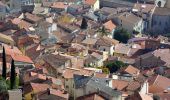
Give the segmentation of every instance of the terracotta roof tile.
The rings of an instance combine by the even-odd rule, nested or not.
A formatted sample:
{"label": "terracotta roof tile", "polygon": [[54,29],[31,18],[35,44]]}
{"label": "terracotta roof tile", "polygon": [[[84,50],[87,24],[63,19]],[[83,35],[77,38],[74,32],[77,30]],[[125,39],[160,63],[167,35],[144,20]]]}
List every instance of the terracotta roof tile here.
{"label": "terracotta roof tile", "polygon": [[111,33],[112,31],[112,30],[116,28],[116,25],[110,20],[108,21],[105,23],[104,22],[104,27],[110,31]]}
{"label": "terracotta roof tile", "polygon": [[95,4],[97,0],[85,0],[85,4],[92,5],[94,5]]}
{"label": "terracotta roof tile", "polygon": [[127,87],[128,85],[128,81],[120,80],[112,80],[112,87],[117,89],[121,91]]}
{"label": "terracotta roof tile", "polygon": [[148,90],[154,93],[157,92],[163,92],[163,90],[165,90],[169,88],[170,86],[170,79],[167,78],[163,76],[159,75],[152,77],[148,79],[149,84],[150,88],[149,86],[150,89]]}
{"label": "terracotta roof tile", "polygon": [[60,8],[64,9],[68,7],[68,5],[67,5],[63,2],[54,2],[56,3],[52,3],[54,4],[50,7],[55,8]]}
{"label": "terracotta roof tile", "polygon": [[129,65],[124,71],[132,75],[138,75],[139,74],[140,70],[136,68],[131,65]]}
{"label": "terracotta roof tile", "polygon": [[110,76],[108,74],[100,73],[95,73],[95,77],[100,78],[108,78]]}
{"label": "terracotta roof tile", "polygon": [[77,100],[104,100],[106,99],[101,96],[97,94],[93,93],[94,94],[90,94],[88,95],[82,96],[76,99]]}
{"label": "terracotta roof tile", "polygon": [[73,68],[75,69],[71,68],[67,68],[64,72],[63,76],[65,77],[63,78],[73,78],[73,75],[76,74],[81,75],[90,76],[95,72],[90,70],[84,69],[77,69]]}
{"label": "terracotta roof tile", "polygon": [[34,92],[34,93],[38,93],[46,90],[51,87],[47,84],[34,83],[30,83],[32,88]]}
{"label": "terracotta roof tile", "polygon": [[29,63],[33,63],[33,62],[28,56],[20,55],[16,55],[18,54],[14,55],[11,55],[11,56],[14,60],[15,61]]}

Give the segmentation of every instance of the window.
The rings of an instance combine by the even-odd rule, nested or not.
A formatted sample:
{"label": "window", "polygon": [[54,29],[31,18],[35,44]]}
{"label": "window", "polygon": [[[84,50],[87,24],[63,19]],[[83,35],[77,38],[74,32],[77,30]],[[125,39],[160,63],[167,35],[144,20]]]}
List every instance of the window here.
{"label": "window", "polygon": [[67,86],[66,84],[66,88],[70,88]]}
{"label": "window", "polygon": [[106,51],[104,47],[103,51]]}

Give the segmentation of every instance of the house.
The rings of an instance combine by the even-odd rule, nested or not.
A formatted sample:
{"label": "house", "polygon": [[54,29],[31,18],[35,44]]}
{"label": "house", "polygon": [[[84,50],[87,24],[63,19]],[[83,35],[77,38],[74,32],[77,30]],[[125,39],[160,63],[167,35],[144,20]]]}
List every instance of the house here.
{"label": "house", "polygon": [[115,50],[115,46],[120,43],[119,42],[119,41],[116,40],[105,36],[100,38],[96,41],[95,45],[98,50],[105,52],[108,52],[111,56],[113,54]]}
{"label": "house", "polygon": [[103,55],[104,54],[100,54],[96,52],[93,52],[93,53],[85,58],[84,65],[87,67],[98,67],[103,66],[103,60],[104,62]]}
{"label": "house", "polygon": [[23,19],[33,24],[37,24],[43,20],[43,18],[33,14],[26,12],[28,13],[24,13],[23,15]]}
{"label": "house", "polygon": [[74,86],[75,91],[74,95],[75,99],[82,96],[91,94],[92,93],[97,93],[103,97],[107,99],[112,100],[116,99],[117,100],[121,100],[121,94],[123,94],[119,91],[114,89],[112,89],[112,81],[108,79],[105,79],[92,77],[80,75],[74,75],[74,79],[75,87]]}
{"label": "house", "polygon": [[67,53],[74,56],[74,55],[81,56],[86,56],[88,53],[88,51],[85,46],[81,45],[82,44],[73,43],[71,47],[69,49],[68,47],[68,52]]}
{"label": "house", "polygon": [[44,9],[44,14],[46,14],[50,12],[50,8],[53,4],[53,2],[47,1],[42,1],[42,6]]}
{"label": "house", "polygon": [[64,32],[71,33],[75,33],[79,32],[79,28],[77,26],[66,23],[63,22],[59,22],[57,25],[57,27],[64,31]]}
{"label": "house", "polygon": [[57,76],[63,73],[63,72],[67,67],[71,67],[71,63],[70,59],[66,58],[67,57],[62,56],[59,54],[55,55],[51,54],[46,54],[48,55],[44,55],[43,59],[45,63],[47,69],[50,75]]}
{"label": "house", "polygon": [[29,30],[31,26],[32,28],[33,24],[31,24],[31,23],[26,21],[19,18],[14,18],[13,20],[12,18],[12,22],[15,26],[16,25],[21,29]]}
{"label": "house", "polygon": [[131,13],[126,12],[124,13],[119,15],[121,16],[118,16],[115,20],[116,23],[121,27],[125,29],[130,33],[134,33],[137,32],[142,33],[143,31],[143,19]]}
{"label": "house", "polygon": [[113,16],[117,14],[118,14],[119,11],[117,10],[119,9],[107,7],[102,7],[102,8],[94,12],[94,14],[98,16],[101,21],[105,21],[111,19],[112,17]]}
{"label": "house", "polygon": [[135,38],[129,39],[129,43],[132,44],[137,44],[143,49],[147,50],[151,50],[152,51],[157,49],[160,48],[160,44],[161,46],[159,38],[158,40],[153,38],[141,37],[137,38]]}
{"label": "house", "polygon": [[136,68],[131,65],[128,66],[120,72],[122,73],[120,74],[129,74],[135,77],[136,77],[140,74],[140,70]]}
{"label": "house", "polygon": [[132,95],[128,96],[125,100],[137,100],[135,99],[140,100],[154,100],[152,96],[148,94],[143,94],[139,92],[136,92]]}
{"label": "house", "polygon": [[0,33],[0,42],[3,43],[11,45],[15,45],[15,41],[10,37],[12,36],[8,36],[4,34]]}
{"label": "house", "polygon": [[170,16],[169,18],[170,14],[170,9],[168,8],[156,8],[153,14],[152,19],[152,27],[151,32],[158,34],[162,34],[170,32],[169,28],[170,22]]}
{"label": "house", "polygon": [[84,4],[91,6],[91,10],[94,11],[99,9],[100,7],[100,1],[98,0],[84,0]]}
{"label": "house", "polygon": [[47,90],[40,93],[38,95],[36,98],[36,99],[40,99],[41,100],[41,99],[52,100],[69,100],[69,95],[66,91],[60,90],[51,89],[47,89]]}
{"label": "house", "polygon": [[63,11],[67,11],[67,9],[68,5],[64,2],[54,2],[50,8],[51,8],[50,12],[52,12],[59,13]]}
{"label": "house", "polygon": [[149,68],[155,67],[158,66],[163,66],[167,63],[161,59],[159,58],[161,57],[155,56],[153,52],[148,52],[150,53],[146,53],[136,58],[135,61],[134,65],[141,68],[145,69],[146,67],[146,69]]}
{"label": "house", "polygon": [[6,6],[4,3],[3,4],[1,0],[0,3],[0,21],[3,21],[5,18],[7,13]]}
{"label": "house", "polygon": [[105,100],[105,98],[96,93],[93,93],[88,95],[82,96],[77,98],[76,100]]}
{"label": "house", "polygon": [[110,38],[114,38],[114,34],[116,27],[116,25],[110,20],[106,22],[102,25],[107,29],[108,29],[111,34],[109,36]]}
{"label": "house", "polygon": [[136,3],[133,8],[132,11],[133,12],[137,15],[143,18],[144,24],[144,32],[146,32],[150,30],[151,28],[152,20],[152,16],[156,8],[156,5],[152,4],[148,4]]}
{"label": "house", "polygon": [[25,85],[30,83],[31,82],[38,83],[42,83],[48,80],[48,77],[42,73],[41,74],[41,70],[37,71],[36,70],[34,71],[35,70],[31,71],[33,70],[29,71],[23,72],[23,75],[21,75],[21,79],[23,84]]}
{"label": "house", "polygon": [[49,88],[51,88],[51,86],[47,84],[33,83],[31,83],[25,86],[24,87],[23,92],[24,90],[24,96],[26,100],[30,100],[36,98],[36,94],[37,94],[46,90]]}
{"label": "house", "polygon": [[114,55],[121,56],[127,56],[131,48],[130,45],[126,44],[125,44],[119,43],[121,44],[117,44],[115,47]]}
{"label": "house", "polygon": [[[35,33],[39,36],[41,40],[44,40],[50,37],[51,36],[52,36],[51,32],[52,34],[52,24],[46,21],[42,21],[41,23],[40,21],[37,27],[35,27]],[[54,31],[54,30],[53,29],[53,31]]]}
{"label": "house", "polygon": [[134,4],[134,3],[128,1],[120,0],[100,0],[101,8],[104,7],[117,8],[125,7],[128,8],[132,8]]}
{"label": "house", "polygon": [[74,86],[75,88],[74,80],[74,76],[73,78],[74,74],[89,76],[92,76],[94,72],[94,71],[89,70],[85,69],[79,69],[71,68],[67,68],[63,73],[63,75],[62,75],[64,79],[65,85],[66,92],[67,91],[70,95],[70,97],[74,97],[74,91],[75,93]]}
{"label": "house", "polygon": [[[11,59],[13,59],[16,67],[20,69],[18,70],[21,71],[21,72],[25,70],[34,68],[34,64],[32,60],[27,56],[23,55],[22,53],[17,47],[13,46],[9,46],[5,44],[0,45],[3,46],[4,46],[6,53],[7,57],[6,55],[7,62],[11,62]],[[2,52],[1,50],[1,54],[2,56]],[[2,48],[1,49],[2,51]]]}
{"label": "house", "polygon": [[151,77],[148,79],[149,85],[149,93],[157,94],[158,93],[162,93],[166,90],[169,91],[170,79],[160,75],[156,75],[156,76]]}
{"label": "house", "polygon": [[157,50],[156,50],[152,53],[157,57],[161,59],[161,60],[165,62],[165,66],[170,67],[170,62],[169,64],[170,56],[169,58],[170,53],[170,49],[159,49]]}
{"label": "house", "polygon": [[82,44],[88,47],[89,48],[94,48],[95,44],[97,41],[97,39],[95,38],[86,38],[86,39],[82,41]]}
{"label": "house", "polygon": [[87,5],[83,5],[79,4],[80,5],[74,4],[70,5],[69,5],[67,9],[67,12],[75,16],[78,15],[85,14],[87,12],[89,12],[87,11],[91,8]]}

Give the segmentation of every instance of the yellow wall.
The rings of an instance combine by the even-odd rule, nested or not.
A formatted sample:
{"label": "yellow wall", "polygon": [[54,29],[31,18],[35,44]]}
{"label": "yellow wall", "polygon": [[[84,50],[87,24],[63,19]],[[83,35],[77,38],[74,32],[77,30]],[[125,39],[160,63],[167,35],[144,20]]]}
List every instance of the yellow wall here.
{"label": "yellow wall", "polygon": [[32,100],[32,98],[31,94],[33,94],[33,90],[32,92],[25,94],[25,100]]}

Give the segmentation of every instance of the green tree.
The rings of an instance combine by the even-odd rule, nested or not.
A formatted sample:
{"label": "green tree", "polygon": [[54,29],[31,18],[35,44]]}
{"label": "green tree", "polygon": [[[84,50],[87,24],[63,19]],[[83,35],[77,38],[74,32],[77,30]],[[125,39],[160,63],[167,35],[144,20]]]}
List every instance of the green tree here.
{"label": "green tree", "polygon": [[14,89],[14,88],[16,84],[16,74],[15,69],[14,60],[12,59],[11,65],[11,69],[10,82],[10,89]]}
{"label": "green tree", "polygon": [[82,20],[81,27],[81,29],[87,29],[88,26],[87,21],[84,17]]}
{"label": "green tree", "polygon": [[109,69],[110,73],[116,72],[117,71],[121,68],[126,66],[126,64],[121,61],[116,61],[114,62],[110,62],[106,63],[106,65],[105,66]]}
{"label": "green tree", "polygon": [[119,41],[123,43],[127,43],[131,36],[130,32],[129,34],[128,31],[122,28],[119,28],[115,30],[114,34],[114,38]]}
{"label": "green tree", "polygon": [[6,67],[7,69],[6,64],[6,57],[5,48],[3,46],[3,52],[2,59],[3,63],[2,61],[3,65],[2,72],[2,76],[6,81]]}
{"label": "green tree", "polygon": [[6,92],[7,90],[7,86],[5,81],[2,77],[0,80],[0,93]]}
{"label": "green tree", "polygon": [[101,36],[106,36],[111,35],[111,32],[103,26],[100,28],[99,28],[98,32],[99,32]]}

